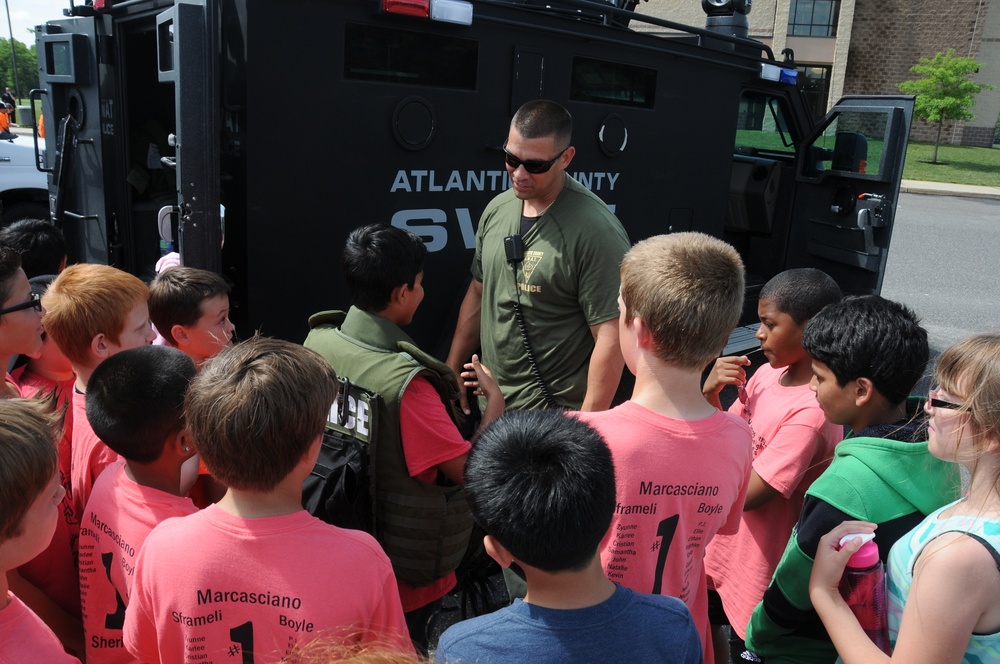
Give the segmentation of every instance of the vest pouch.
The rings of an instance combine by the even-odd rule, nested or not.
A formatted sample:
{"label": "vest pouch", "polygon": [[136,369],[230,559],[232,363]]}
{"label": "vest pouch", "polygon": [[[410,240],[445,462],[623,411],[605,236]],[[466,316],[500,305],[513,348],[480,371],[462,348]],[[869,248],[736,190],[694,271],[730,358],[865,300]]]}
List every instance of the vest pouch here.
{"label": "vest pouch", "polygon": [[303,485],[303,506],[309,513],[326,522],[340,527],[361,530],[374,535],[375,527],[373,485],[371,479],[376,471],[373,441],[377,435],[378,395],[352,383],[341,376],[337,401],[331,407],[317,463]]}
{"label": "vest pouch", "polygon": [[407,494],[384,491],[378,494],[380,523],[378,538],[393,564],[397,579],[418,587],[430,584],[457,569],[467,550],[474,524],[463,487],[455,485],[448,486],[421,484],[419,488]]}

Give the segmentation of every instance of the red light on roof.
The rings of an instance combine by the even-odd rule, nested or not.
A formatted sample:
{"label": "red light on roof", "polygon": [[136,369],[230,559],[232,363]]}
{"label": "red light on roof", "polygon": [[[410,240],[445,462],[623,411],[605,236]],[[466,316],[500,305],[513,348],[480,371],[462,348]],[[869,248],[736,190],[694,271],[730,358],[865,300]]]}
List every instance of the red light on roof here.
{"label": "red light on roof", "polygon": [[430,17],[430,0],[382,0],[382,9],[384,12],[391,13],[415,16],[426,18]]}

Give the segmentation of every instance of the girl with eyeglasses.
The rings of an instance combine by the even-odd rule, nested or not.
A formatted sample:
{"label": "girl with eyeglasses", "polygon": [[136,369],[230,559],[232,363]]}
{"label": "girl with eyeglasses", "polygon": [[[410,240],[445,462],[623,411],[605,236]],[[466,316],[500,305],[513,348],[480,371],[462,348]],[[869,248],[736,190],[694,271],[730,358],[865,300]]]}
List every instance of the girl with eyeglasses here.
{"label": "girl with eyeglasses", "polygon": [[20,253],[11,247],[0,245],[0,362],[5,371],[6,380],[0,393],[0,399],[21,396],[7,370],[12,356],[19,354],[29,354],[38,351],[42,344],[42,315],[44,311],[37,295],[33,293],[27,278],[21,267]]}
{"label": "girl with eyeglasses", "polygon": [[846,521],[821,539],[810,581],[810,597],[845,664],[893,661],[914,664],[982,663],[1000,661],[1000,333],[975,336],[948,349],[940,357],[936,373],[937,386],[931,390],[925,409],[929,416],[929,451],[936,457],[966,466],[971,477],[965,497],[933,513],[892,547],[888,563],[888,593],[891,657],[883,654],[867,636],[837,589],[849,557],[860,548],[861,538],[854,538],[838,550],[840,539],[849,534],[873,532],[874,524],[857,521]]}

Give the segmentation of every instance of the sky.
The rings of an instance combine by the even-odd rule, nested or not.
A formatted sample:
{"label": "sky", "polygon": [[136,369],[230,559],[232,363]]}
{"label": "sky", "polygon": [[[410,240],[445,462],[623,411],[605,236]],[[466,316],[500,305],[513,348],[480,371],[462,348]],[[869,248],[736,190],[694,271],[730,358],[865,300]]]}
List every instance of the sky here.
{"label": "sky", "polygon": [[[62,10],[69,7],[71,0],[4,0],[10,12],[10,22],[14,39],[31,46],[34,41],[33,35],[29,33],[28,29],[52,19],[62,18]],[[0,3],[0,36],[9,39],[12,31],[8,31],[7,14],[4,6]],[[83,4],[83,0],[75,0],[75,4]]]}

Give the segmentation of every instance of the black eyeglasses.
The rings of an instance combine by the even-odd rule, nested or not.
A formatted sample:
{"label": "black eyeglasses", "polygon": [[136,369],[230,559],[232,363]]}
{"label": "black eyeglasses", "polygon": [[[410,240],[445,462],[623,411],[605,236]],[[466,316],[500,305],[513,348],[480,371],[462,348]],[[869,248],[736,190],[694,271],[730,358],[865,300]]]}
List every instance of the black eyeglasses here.
{"label": "black eyeglasses", "polygon": [[41,311],[42,309],[42,305],[40,299],[40,295],[36,293],[32,293],[29,300],[0,310],[0,315],[11,313],[31,308]]}
{"label": "black eyeglasses", "polygon": [[505,140],[503,147],[506,164],[513,169],[523,166],[526,171],[531,174],[541,174],[547,172],[563,154],[567,150],[569,146],[565,148],[551,160],[523,160],[507,151],[507,144]]}
{"label": "black eyeglasses", "polygon": [[939,392],[939,387],[935,386],[929,390],[928,401],[931,407],[936,408],[940,408],[954,410],[958,410],[962,408],[964,404],[959,404],[937,398],[933,395]]}

